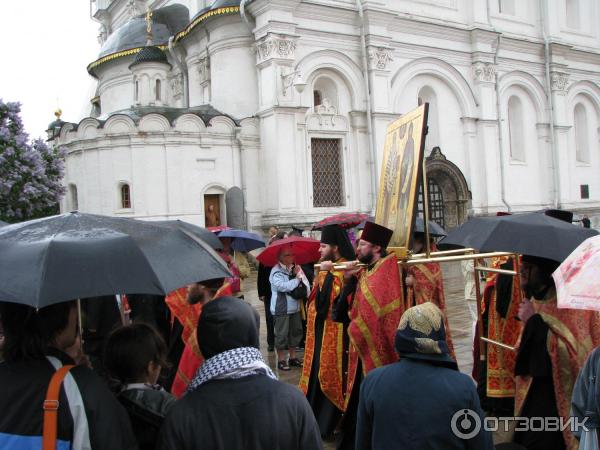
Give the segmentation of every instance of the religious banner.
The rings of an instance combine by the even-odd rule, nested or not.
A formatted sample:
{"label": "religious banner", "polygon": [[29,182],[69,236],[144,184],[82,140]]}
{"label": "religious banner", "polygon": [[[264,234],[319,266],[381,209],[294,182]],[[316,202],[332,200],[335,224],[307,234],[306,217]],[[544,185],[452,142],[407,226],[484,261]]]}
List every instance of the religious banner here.
{"label": "religious banner", "polygon": [[412,231],[417,211],[418,194],[422,173],[422,168],[428,109],[428,102],[404,115],[389,125],[386,137],[375,219],[377,223],[395,231],[388,247],[402,247],[409,250],[412,236]]}

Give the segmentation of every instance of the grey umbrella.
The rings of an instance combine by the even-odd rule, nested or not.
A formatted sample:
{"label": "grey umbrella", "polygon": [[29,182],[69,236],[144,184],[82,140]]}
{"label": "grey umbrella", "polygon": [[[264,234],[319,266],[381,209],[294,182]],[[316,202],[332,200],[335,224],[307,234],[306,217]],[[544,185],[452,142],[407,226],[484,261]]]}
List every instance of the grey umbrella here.
{"label": "grey umbrella", "polygon": [[534,213],[489,217],[473,218],[455,229],[439,242],[439,248],[449,248],[457,246],[474,248],[480,251],[499,251],[512,252],[549,259],[555,261],[561,262],[580,244],[589,237],[598,234],[597,230],[582,228],[538,212]]}
{"label": "grey umbrella", "polygon": [[5,222],[0,220],[0,227],[2,227],[7,225],[9,224]]}
{"label": "grey umbrella", "polygon": [[73,299],[123,293],[156,294],[163,295],[192,282],[231,276],[223,261],[209,246],[179,230],[168,230],[162,227],[131,219],[110,217],[74,212],[25,222],[0,229],[0,301],[16,302],[39,308],[56,303]]}
{"label": "grey umbrella", "polygon": [[150,223],[172,229],[178,229],[190,234],[200,239],[216,250],[224,249],[222,243],[216,234],[203,228],[180,220],[167,220],[165,221],[154,221]]}
{"label": "grey umbrella", "polygon": [[[429,227],[429,233],[431,237],[435,237],[446,236],[447,234],[441,226],[436,223],[432,221],[428,221]],[[421,233],[425,233],[424,226],[424,218],[417,216],[415,222],[415,228],[414,232]]]}

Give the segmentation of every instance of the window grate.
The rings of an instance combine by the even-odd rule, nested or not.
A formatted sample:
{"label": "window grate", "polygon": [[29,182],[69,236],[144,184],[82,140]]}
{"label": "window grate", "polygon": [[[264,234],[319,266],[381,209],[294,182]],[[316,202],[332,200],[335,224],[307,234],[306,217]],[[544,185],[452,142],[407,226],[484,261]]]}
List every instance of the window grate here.
{"label": "window grate", "polygon": [[[427,179],[429,202],[429,220],[436,223],[445,229],[444,203],[443,192],[438,183],[432,178]],[[424,217],[423,200],[422,190],[419,186],[418,210],[419,216]]]}
{"label": "window grate", "polygon": [[334,139],[312,138],[311,143],[312,177],[313,189],[313,207],[330,207],[341,206],[345,205],[343,191],[343,177],[341,165],[340,140]]}

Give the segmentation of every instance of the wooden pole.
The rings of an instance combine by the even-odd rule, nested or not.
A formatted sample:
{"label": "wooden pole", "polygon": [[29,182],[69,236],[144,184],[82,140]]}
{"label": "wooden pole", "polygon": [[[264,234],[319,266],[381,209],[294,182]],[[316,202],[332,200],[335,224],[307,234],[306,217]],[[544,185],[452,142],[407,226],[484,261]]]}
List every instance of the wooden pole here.
{"label": "wooden pole", "polygon": [[[476,293],[477,309],[477,316],[478,320],[477,325],[478,331],[480,338],[479,343],[480,361],[486,361],[486,345],[483,339],[484,335],[482,315],[481,296],[481,289],[480,284],[479,273],[477,270],[473,270],[474,277]],[[474,259],[474,266],[476,265],[480,266],[480,259]]]}

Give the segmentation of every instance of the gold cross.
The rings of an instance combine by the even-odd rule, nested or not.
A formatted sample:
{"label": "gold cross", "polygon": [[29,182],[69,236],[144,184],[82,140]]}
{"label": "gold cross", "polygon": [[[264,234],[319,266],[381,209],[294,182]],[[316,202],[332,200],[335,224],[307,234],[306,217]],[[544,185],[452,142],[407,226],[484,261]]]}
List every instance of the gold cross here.
{"label": "gold cross", "polygon": [[148,6],[146,16],[147,30],[148,38],[152,40],[152,19],[153,13],[150,7],[151,6]]}

